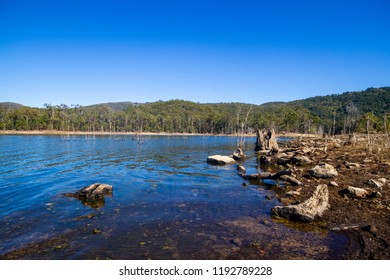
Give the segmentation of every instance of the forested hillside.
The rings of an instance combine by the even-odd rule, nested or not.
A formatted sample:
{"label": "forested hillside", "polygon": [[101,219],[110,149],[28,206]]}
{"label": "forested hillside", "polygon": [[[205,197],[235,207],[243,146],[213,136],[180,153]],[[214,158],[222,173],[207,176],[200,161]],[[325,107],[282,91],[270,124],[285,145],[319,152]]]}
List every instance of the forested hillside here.
{"label": "forested hillside", "polygon": [[370,88],[364,91],[343,93],[316,97],[290,102],[276,102],[257,105],[238,103],[225,103],[203,104],[180,100],[161,101],[149,103],[135,103],[127,102],[102,104],[83,107],[76,105],[68,106],[63,104],[59,105],[44,104],[44,108],[33,108],[11,103],[0,103],[0,130],[59,130],[63,131],[145,132],[173,132],[229,134],[253,132],[257,128],[273,127],[279,132],[283,131],[307,133],[347,133],[355,131],[365,132],[368,120],[370,130],[384,132],[388,128],[390,115],[390,86],[382,88]]}

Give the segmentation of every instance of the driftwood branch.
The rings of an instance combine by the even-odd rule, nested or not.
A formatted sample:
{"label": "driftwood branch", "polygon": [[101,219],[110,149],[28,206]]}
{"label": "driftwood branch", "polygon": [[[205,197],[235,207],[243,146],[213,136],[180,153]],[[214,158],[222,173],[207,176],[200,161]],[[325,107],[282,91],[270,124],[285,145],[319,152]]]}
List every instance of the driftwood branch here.
{"label": "driftwood branch", "polygon": [[285,175],[291,176],[290,175],[292,174],[291,170],[283,170],[276,173],[264,172],[263,172],[256,174],[254,174],[242,175],[243,179],[249,180],[260,179],[278,179]]}

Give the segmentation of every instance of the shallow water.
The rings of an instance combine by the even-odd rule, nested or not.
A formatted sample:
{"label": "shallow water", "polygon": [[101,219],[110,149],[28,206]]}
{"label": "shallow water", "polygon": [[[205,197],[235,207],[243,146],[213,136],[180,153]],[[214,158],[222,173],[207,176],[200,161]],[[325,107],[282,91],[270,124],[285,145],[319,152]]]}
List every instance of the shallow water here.
{"label": "shallow water", "polygon": [[[272,207],[278,204],[276,199],[268,200],[264,196],[274,194],[269,188],[260,184],[243,186],[243,180],[237,175],[236,164],[220,167],[206,164],[207,155],[218,154],[227,155],[233,152],[236,146],[236,137],[170,136],[148,136],[145,143],[140,144],[130,136],[98,136],[94,137],[76,136],[0,136],[0,257],[9,258],[13,251],[15,258],[40,259],[212,259],[238,258],[291,259],[340,258],[346,239],[342,236],[314,229],[292,228],[271,219],[269,214]],[[74,192],[95,182],[106,183],[114,186],[113,195],[105,198],[105,204],[98,208],[92,208],[62,194]],[[248,173],[256,173],[258,167],[252,150],[256,139],[248,137],[246,151],[249,156],[245,163]]]}

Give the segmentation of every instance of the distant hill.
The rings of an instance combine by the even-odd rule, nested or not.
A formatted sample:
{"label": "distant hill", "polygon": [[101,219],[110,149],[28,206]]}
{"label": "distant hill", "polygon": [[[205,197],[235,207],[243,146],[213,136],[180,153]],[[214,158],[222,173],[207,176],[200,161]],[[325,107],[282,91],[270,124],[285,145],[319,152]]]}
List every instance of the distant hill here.
{"label": "distant hill", "polygon": [[127,102],[110,102],[108,103],[103,103],[86,106],[84,107],[88,108],[92,108],[102,106],[111,109],[115,111],[119,111],[124,110],[131,106],[138,104],[139,103]]}
{"label": "distant hill", "polygon": [[52,106],[46,109],[30,108],[19,104],[6,102],[0,104],[0,129],[17,129],[21,130],[40,129],[74,130],[87,131],[139,131],[162,132],[215,133],[225,133],[230,134],[242,131],[250,132],[257,128],[273,127],[279,131],[322,133],[347,133],[353,131],[359,131],[364,132],[366,128],[366,119],[370,118],[371,130],[383,131],[390,128],[389,120],[390,108],[390,86],[379,88],[369,88],[363,91],[349,92],[324,96],[318,96],[290,102],[271,102],[259,105],[240,103],[209,103],[205,104],[182,100],[159,101],[146,103],[120,102],[105,103],[75,108],[71,108],[64,106]]}
{"label": "distant hill", "polygon": [[[348,122],[355,121],[350,118],[358,118],[362,119],[367,113],[372,113],[379,120],[376,120],[378,128],[384,124],[379,122],[381,121],[386,113],[390,113],[390,87],[383,87],[379,88],[369,88],[363,91],[351,92],[347,92],[340,94],[335,94],[324,96],[320,96],[289,102],[288,105],[294,107],[301,107],[310,111],[312,115],[317,117],[329,126],[333,119],[336,123],[336,131],[341,131],[345,126],[352,125]],[[356,126],[360,126],[357,122]]]}
{"label": "distant hill", "polygon": [[13,110],[11,109],[16,109],[24,106],[21,104],[10,102],[0,102],[0,107],[8,110],[10,109]]}

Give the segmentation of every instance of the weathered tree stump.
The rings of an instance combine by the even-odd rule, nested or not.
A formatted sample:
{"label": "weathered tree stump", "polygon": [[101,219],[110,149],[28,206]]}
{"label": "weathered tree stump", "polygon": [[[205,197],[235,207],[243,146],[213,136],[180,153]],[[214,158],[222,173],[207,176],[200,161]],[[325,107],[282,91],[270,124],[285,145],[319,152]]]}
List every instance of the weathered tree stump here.
{"label": "weathered tree stump", "polygon": [[263,130],[258,129],[257,132],[257,136],[255,148],[254,150],[257,151],[262,151],[267,150],[275,152],[277,152],[279,149],[274,129],[272,128],[273,129]]}
{"label": "weathered tree stump", "polygon": [[301,203],[296,205],[280,206],[276,206],[270,210],[273,216],[280,216],[288,219],[294,221],[307,222],[311,222],[316,218],[322,216],[324,212],[329,206],[328,199],[329,201],[329,194],[327,185],[323,184],[318,186],[311,197],[307,200]]}

